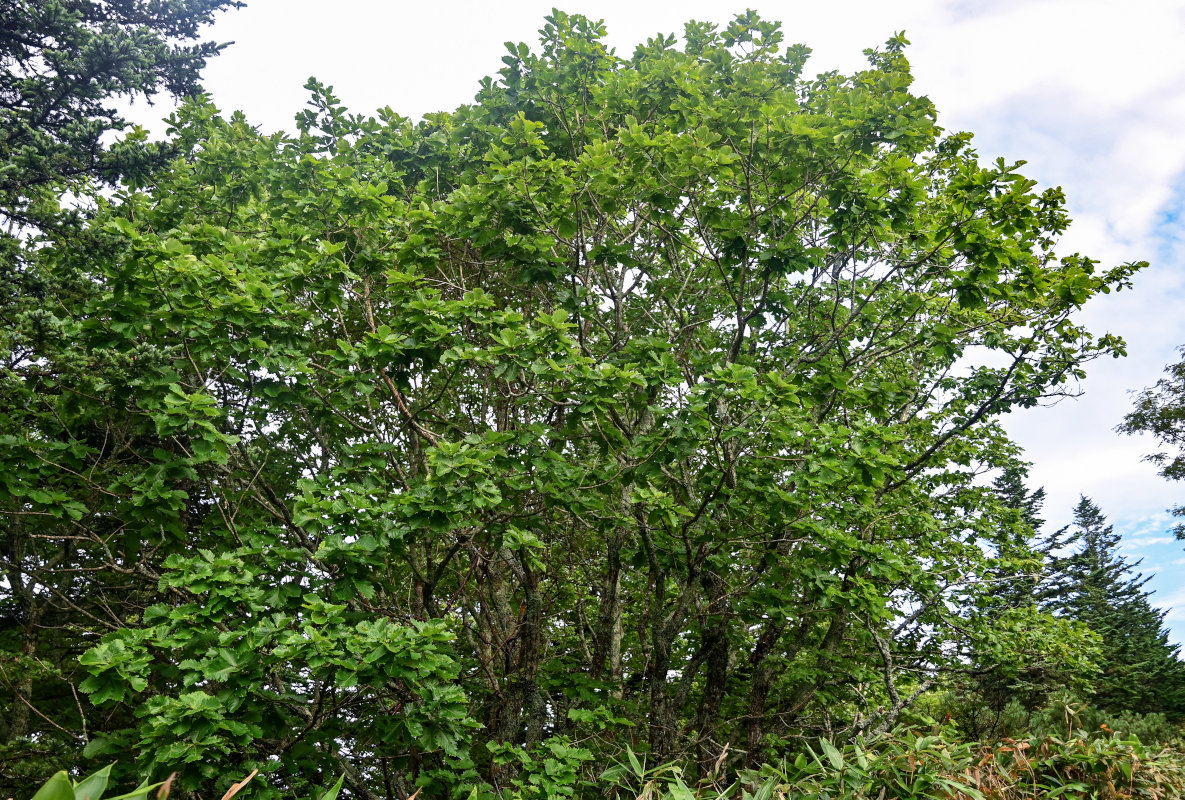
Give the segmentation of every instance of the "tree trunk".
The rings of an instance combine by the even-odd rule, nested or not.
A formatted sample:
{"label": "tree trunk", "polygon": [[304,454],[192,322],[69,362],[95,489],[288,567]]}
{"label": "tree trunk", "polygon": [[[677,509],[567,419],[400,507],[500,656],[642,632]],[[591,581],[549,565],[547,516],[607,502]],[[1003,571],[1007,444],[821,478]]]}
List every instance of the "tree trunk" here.
{"label": "tree trunk", "polygon": [[788,623],[784,620],[776,620],[770,619],[758,639],[750,656],[750,669],[751,673],[749,699],[743,728],[745,736],[744,740],[745,760],[748,765],[755,766],[761,762],[761,742],[764,735],[764,720],[765,708],[772,682],[773,672],[768,659]]}
{"label": "tree trunk", "polygon": [[696,745],[699,777],[703,779],[709,777],[723,746],[714,738],[721,705],[726,689],[729,655],[726,618],[722,617],[714,627],[705,632],[703,646],[708,650],[704,690],[697,714],[696,728],[698,732]]}
{"label": "tree trunk", "polygon": [[606,678],[617,687],[616,692],[620,693],[621,667],[622,617],[621,592],[621,549],[625,536],[625,530],[619,530],[607,541],[606,572],[601,591],[601,599],[596,628],[593,652],[589,672],[590,676],[595,679]]}

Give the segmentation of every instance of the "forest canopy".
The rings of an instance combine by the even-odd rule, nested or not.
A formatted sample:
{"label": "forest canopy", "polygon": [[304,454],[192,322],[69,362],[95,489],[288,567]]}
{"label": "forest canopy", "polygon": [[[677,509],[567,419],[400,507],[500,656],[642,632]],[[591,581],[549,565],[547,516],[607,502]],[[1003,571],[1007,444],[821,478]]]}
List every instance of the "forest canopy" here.
{"label": "forest canopy", "polygon": [[296,135],[267,135],[199,97],[174,114],[169,165],[103,199],[80,234],[45,238],[27,254],[28,288],[8,300],[0,349],[0,557],[10,595],[0,598],[1,635],[19,681],[9,709],[33,705],[45,715],[12,716],[0,739],[30,747],[42,764],[116,761],[126,775],[179,770],[178,788],[209,792],[258,767],[278,797],[344,778],[356,797],[497,790],[635,750],[701,774],[773,760],[802,738],[888,731],[921,693],[957,676],[1024,682],[1037,698],[1094,674],[1098,638],[1080,623],[1000,595],[1042,563],[1029,545],[1034,526],[987,479],[1021,463],[1001,415],[1069,393],[1091,359],[1123,353],[1121,339],[1089,332],[1073,316],[1092,297],[1125,287],[1140,263],[1111,267],[1054,249],[1069,221],[1059,189],[1040,190],[1011,163],[981,161],[967,133],[944,131],[929,100],[913,93],[901,35],[870,52],[864,71],[803,77],[807,48],[785,45],[779,26],[746,13],[724,27],[689,22],[683,42],[658,36],[623,58],[607,49],[601,23],[553,12],[535,49],[515,43],[471,105],[413,122],[388,108],[372,118],[351,114],[316,80]]}

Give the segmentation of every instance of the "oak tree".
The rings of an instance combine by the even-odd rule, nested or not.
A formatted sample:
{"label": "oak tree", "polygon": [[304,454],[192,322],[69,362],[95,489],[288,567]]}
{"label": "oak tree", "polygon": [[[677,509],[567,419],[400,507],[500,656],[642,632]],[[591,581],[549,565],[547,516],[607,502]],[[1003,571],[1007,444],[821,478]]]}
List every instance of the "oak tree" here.
{"label": "oak tree", "polygon": [[757,762],[805,735],[851,735],[890,726],[912,699],[993,633],[963,612],[991,592],[997,550],[1017,516],[978,477],[1017,459],[998,418],[1061,393],[1090,359],[1123,351],[1119,338],[1091,335],[1073,316],[1090,297],[1127,285],[1137,263],[1110,268],[1053,249],[1068,220],[1059,190],[1039,190],[1012,163],[982,163],[967,134],[943,131],[930,101],[914,94],[902,36],[869,53],[867,70],[805,78],[806,47],[785,47],[779,27],[747,12],[723,27],[690,22],[682,40],[659,35],[623,58],[606,47],[602,23],[553,12],[536,49],[511,44],[499,74],[482,82],[474,104],[412,122],[387,108],[374,119],[350,114],[316,81],[298,135],[261,136],[243,117],[192,102],[173,120],[179,157],[149,185],[121,190],[92,220],[87,246],[45,248],[35,266],[76,293],[47,303],[38,338],[15,334],[4,367],[0,498],[23,543],[42,555],[7,561],[85,647],[88,753],[181,772],[178,785],[195,791],[258,764],[276,791],[299,791],[341,771],[359,798],[477,785],[564,796],[593,766],[630,748],[706,771]]}

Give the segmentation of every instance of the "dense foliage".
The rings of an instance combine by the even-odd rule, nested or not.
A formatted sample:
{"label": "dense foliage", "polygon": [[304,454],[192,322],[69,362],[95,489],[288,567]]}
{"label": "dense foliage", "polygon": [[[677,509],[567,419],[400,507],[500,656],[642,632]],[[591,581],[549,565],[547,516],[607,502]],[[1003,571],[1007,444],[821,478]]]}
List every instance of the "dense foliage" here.
{"label": "dense foliage", "polygon": [[[165,164],[177,154],[170,143],[148,143],[143,131],[127,124],[119,105],[165,91],[170,99],[197,95],[200,69],[222,47],[212,42],[193,43],[218,10],[242,5],[231,0],[0,0],[0,346],[6,366],[28,355],[20,343],[24,335],[40,336],[47,316],[36,312],[53,298],[64,299],[69,295],[52,275],[30,263],[46,241],[78,242],[92,192],[123,179],[136,179]],[[59,717],[59,705],[78,706],[74,696],[56,697],[44,708],[29,701],[37,675],[56,674],[58,665],[39,659],[37,641],[58,635],[71,625],[66,618],[42,616],[43,604],[34,597],[47,589],[24,575],[25,536],[7,515],[0,536],[0,648],[7,657],[0,657],[0,684],[13,700],[0,711],[0,774],[20,788],[58,764],[60,737],[39,740],[37,729]],[[86,565],[71,563],[68,549],[52,557],[63,569],[87,569]],[[78,652],[58,647],[50,661],[72,661]],[[5,390],[3,403],[15,399]],[[6,500],[6,515],[14,511]]]}
{"label": "dense foliage", "polygon": [[41,227],[61,216],[56,201],[65,189],[79,189],[96,177],[110,182],[130,173],[142,172],[163,154],[137,134],[112,149],[105,136],[129,128],[116,104],[116,98],[149,97],[163,89],[176,98],[197,94],[200,69],[222,47],[212,42],[190,44],[218,10],[243,5],[233,0],[1,0],[0,5],[0,195],[0,224]]}
{"label": "dense foliage", "polygon": [[5,779],[48,765],[115,762],[115,780],[179,771],[173,791],[212,795],[255,768],[267,779],[254,796],[307,796],[342,775],[351,797],[570,795],[602,764],[637,751],[694,779],[737,774],[816,741],[885,734],[926,690],[991,675],[991,692],[1079,687],[1095,670],[1097,634],[1029,602],[1001,602],[996,588],[1041,565],[1022,500],[982,476],[1020,463],[997,421],[1007,411],[1059,395],[1091,358],[1123,353],[1119,338],[1091,335],[1072,316],[1092,296],[1126,286],[1138,263],[1102,270],[1090,258],[1053,252],[1067,219],[1058,190],[1037,191],[1010,163],[981,164],[967,134],[942,131],[929,100],[914,95],[899,36],[855,75],[801,76],[807,49],[783,46],[779,28],[746,13],[725,28],[689,23],[682,48],[660,36],[623,59],[606,49],[601,24],[554,12],[537,51],[513,44],[498,77],[484,81],[474,104],[414,123],[387,109],[376,120],[351,115],[316,81],[297,136],[267,135],[197,99],[173,117],[172,163],[99,203],[83,232],[27,250],[27,270],[45,290],[6,299],[0,377],[0,557],[10,594],[1,598]]}
{"label": "dense foliage", "polygon": [[[132,790],[113,797],[110,784],[113,764],[103,768],[76,781],[72,780],[66,771],[57,772],[33,795],[32,800],[151,800],[167,800],[171,793],[175,774],[155,784],[144,783]],[[241,793],[257,775],[258,771],[253,771],[244,778],[231,785],[222,796],[220,800],[230,800]],[[337,800],[345,777],[338,779],[336,784],[320,795],[320,800]]]}

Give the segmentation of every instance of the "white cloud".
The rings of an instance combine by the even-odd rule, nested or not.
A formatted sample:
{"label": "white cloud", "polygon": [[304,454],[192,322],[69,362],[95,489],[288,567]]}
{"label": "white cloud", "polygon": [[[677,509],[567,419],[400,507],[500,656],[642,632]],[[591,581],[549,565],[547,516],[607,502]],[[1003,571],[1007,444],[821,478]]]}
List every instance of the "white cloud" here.
{"label": "white cloud", "polygon": [[1162,597],[1154,597],[1154,605],[1163,609],[1168,609],[1165,619],[1166,622],[1179,623],[1185,623],[1185,586],[1177,590]]}
{"label": "white cloud", "polygon": [[1174,537],[1162,536],[1164,537],[1137,537],[1126,541],[1126,543],[1134,546],[1143,547],[1159,545],[1171,543],[1175,541]]}

